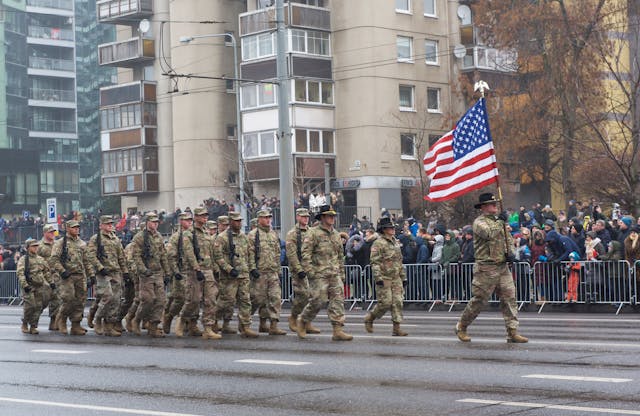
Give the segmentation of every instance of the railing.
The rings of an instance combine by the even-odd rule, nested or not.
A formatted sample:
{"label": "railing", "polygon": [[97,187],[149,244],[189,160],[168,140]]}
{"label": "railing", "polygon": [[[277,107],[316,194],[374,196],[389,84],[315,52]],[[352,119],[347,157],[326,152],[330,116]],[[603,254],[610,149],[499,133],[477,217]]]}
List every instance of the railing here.
{"label": "railing", "polygon": [[126,62],[131,61],[149,60],[155,58],[155,54],[154,39],[149,39],[136,37],[127,40],[100,45],[98,46],[99,62],[100,65],[106,65]]}
{"label": "railing", "polygon": [[49,27],[35,26],[28,26],[28,36],[31,37],[45,39],[55,40],[70,41],[74,41],[74,31],[70,29],[53,28]]}
{"label": "railing", "polygon": [[515,72],[517,69],[517,53],[514,51],[502,50],[480,46],[474,46],[476,47],[467,48],[466,54],[463,58],[463,62],[462,69],[483,69],[504,72]]}
{"label": "railing", "polygon": [[152,0],[107,0],[105,1],[99,1],[97,5],[98,9],[98,15],[99,19],[111,19],[138,13],[147,14],[153,14]]}
{"label": "railing", "polygon": [[75,70],[74,61],[72,60],[59,59],[40,57],[35,57],[31,56],[29,59],[29,68],[38,69],[50,70],[65,71],[73,72]]}
{"label": "railing", "polygon": [[73,11],[73,0],[27,0],[27,6],[49,8]]}
{"label": "railing", "polygon": [[74,121],[54,120],[50,120],[40,119],[38,120],[32,120],[30,130],[34,131],[51,132],[72,133],[76,133],[76,124]]}
{"label": "railing", "polygon": [[75,102],[75,91],[71,90],[45,89],[31,88],[29,91],[29,98],[35,100],[49,101],[64,102]]}
{"label": "railing", "polygon": [[[372,212],[371,207],[363,206],[344,206],[337,209],[337,215],[338,217],[336,222],[341,228],[345,228],[349,227],[354,220],[354,215],[359,221],[364,217],[362,216],[367,216],[368,221],[371,221],[371,214]],[[376,224],[371,224],[374,226]]]}

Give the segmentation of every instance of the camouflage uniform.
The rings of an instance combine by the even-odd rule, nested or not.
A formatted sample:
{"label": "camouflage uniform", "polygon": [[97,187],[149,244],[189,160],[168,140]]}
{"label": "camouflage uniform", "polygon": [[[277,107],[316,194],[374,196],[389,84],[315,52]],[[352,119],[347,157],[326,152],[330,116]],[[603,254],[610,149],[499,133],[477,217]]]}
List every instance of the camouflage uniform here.
{"label": "camouflage uniform", "polygon": [[[99,321],[103,319],[106,324],[115,324],[121,322],[119,319],[119,307],[122,294],[123,275],[128,273],[128,268],[125,260],[124,251],[121,243],[115,233],[100,230],[100,242],[98,242],[98,234],[92,236],[88,244],[88,250],[89,258],[94,268],[97,272],[95,288],[96,294],[96,298],[100,298],[99,305],[95,314],[95,319]],[[106,219],[102,218],[100,223],[105,224]],[[98,246],[102,244],[102,249]]]}
{"label": "camouflage uniform", "polygon": [[218,284],[215,278],[215,270],[219,268],[214,266],[214,250],[213,240],[209,235],[205,228],[200,228],[194,223],[193,231],[198,243],[199,253],[198,261],[199,267],[204,276],[204,281],[193,280],[191,286],[188,291],[188,302],[183,310],[197,322],[199,312],[200,302],[203,302],[202,324],[206,327],[215,325],[217,300],[219,291]]}
{"label": "camouflage uniform", "polygon": [[[136,267],[132,257],[133,251],[133,244],[129,243],[124,250],[125,259],[129,273],[129,279],[124,280],[122,300],[120,304],[119,316],[119,320],[126,318],[128,323],[132,320],[139,304],[139,279]],[[128,332],[131,328],[127,328]]]}
{"label": "camouflage uniform", "polygon": [[[49,316],[52,322],[53,322],[60,307],[61,301],[57,290],[53,290],[49,286],[45,285],[43,288],[43,311],[48,305],[49,311]],[[46,260],[49,267],[51,270],[51,257],[54,241],[48,243],[44,238],[40,240],[37,254]],[[50,281],[57,285],[60,279],[57,273],[50,271]],[[55,330],[55,326],[50,324],[50,329]]]}
{"label": "camouflage uniform", "polygon": [[[302,252],[301,254],[302,244],[309,228],[301,228],[298,224],[286,234],[285,239],[286,254],[288,262],[289,273],[293,288],[294,295],[291,310],[291,314],[294,319],[300,314],[308,302],[309,298],[309,282],[303,269],[301,263]],[[304,277],[300,278],[300,273],[304,273]]]}
{"label": "camouflage uniform", "polygon": [[[372,319],[380,319],[387,311],[391,310],[392,320],[395,323],[401,323],[403,319],[402,309],[403,305],[403,282],[406,281],[406,276],[402,261],[402,255],[399,243],[394,236],[389,236],[383,233],[380,238],[376,239],[371,248],[371,252],[370,263],[377,286],[376,285],[378,303],[371,313]],[[383,281],[383,285],[378,284]]]}
{"label": "camouflage uniform", "polygon": [[[62,302],[58,314],[58,326],[66,333],[66,323],[67,317],[72,323],[72,334],[78,334],[79,330],[85,331],[79,325],[82,319],[87,296],[87,289],[86,280],[87,276],[92,276],[94,272],[87,255],[87,244],[78,237],[73,238],[69,235],[55,242],[52,250],[51,263],[52,269],[61,276],[58,287],[58,292]],[[66,227],[68,228],[78,224],[77,221],[68,221]],[[63,258],[65,242],[66,243],[67,259]],[[69,275],[65,278],[64,273]]]}
{"label": "camouflage uniform", "polygon": [[[280,265],[280,246],[279,239],[275,232],[269,227],[259,226],[248,233],[249,247],[254,262],[250,266],[251,269],[256,269],[260,274],[260,278],[251,278],[251,294],[252,314],[259,309],[259,316],[261,320],[269,319],[272,321],[278,321],[280,316],[281,304]],[[256,246],[256,235],[259,242]]]}
{"label": "camouflage uniform", "polygon": [[[52,283],[50,270],[46,260],[37,254],[27,253],[19,259],[17,267],[17,273],[19,285],[22,290],[23,304],[23,329],[27,323],[31,328],[31,333],[35,334],[39,333],[35,330],[38,326],[38,322],[43,309],[43,298],[44,288],[52,289],[48,286]],[[27,280],[25,269],[26,257],[29,256],[29,279]],[[28,294],[25,290],[26,286],[30,288]],[[39,243],[36,240],[32,240],[34,245]]]}
{"label": "camouflage uniform", "polygon": [[[167,334],[172,319],[179,315],[185,304],[185,290],[186,282],[194,272],[195,267],[197,262],[193,251],[192,240],[192,232],[189,230],[183,230],[182,232],[178,231],[172,234],[167,245],[167,254],[169,263],[174,273],[171,284],[170,293],[164,311],[163,323],[168,324],[163,326]],[[180,258],[178,246],[179,244],[180,235],[182,235],[182,257]],[[175,273],[179,273],[183,278],[178,279]]]}

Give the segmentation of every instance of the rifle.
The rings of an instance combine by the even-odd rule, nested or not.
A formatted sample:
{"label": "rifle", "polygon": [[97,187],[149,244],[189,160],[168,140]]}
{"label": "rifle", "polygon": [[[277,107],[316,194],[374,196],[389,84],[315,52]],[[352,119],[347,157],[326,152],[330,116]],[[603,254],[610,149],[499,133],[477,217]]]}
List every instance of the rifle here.
{"label": "rifle", "polygon": [[301,230],[298,226],[296,234],[296,239],[297,249],[296,251],[299,263],[300,262],[302,262],[301,245],[302,245]]}
{"label": "rifle", "polygon": [[68,254],[67,233],[65,232],[62,243],[62,248],[60,256],[60,260],[63,267],[66,269],[66,263],[68,262],[69,258]]}
{"label": "rifle", "polygon": [[107,259],[107,255],[104,250],[104,245],[102,244],[101,233],[102,233],[99,229],[96,240],[97,248],[97,257],[101,264],[106,257]]}
{"label": "rifle", "polygon": [[196,234],[196,229],[194,226],[193,231],[192,240],[193,248],[196,259],[198,263],[202,261],[203,259],[200,254],[200,250],[197,237]]}
{"label": "rifle", "polygon": [[143,263],[148,270],[149,267],[149,261],[151,258],[151,245],[149,232],[146,228],[143,232],[143,255],[142,257]]}
{"label": "rifle", "polygon": [[178,260],[177,258],[178,271],[181,271],[183,267],[183,256],[184,252],[183,243],[183,230],[181,226],[180,228],[177,246],[177,252]]}
{"label": "rifle", "polygon": [[28,252],[27,252],[25,260],[25,268],[24,273],[26,281],[29,286],[31,286],[32,282],[32,279],[30,275],[30,256]]}
{"label": "rifle", "polygon": [[230,227],[227,230],[229,245],[229,251],[230,263],[233,269],[234,267],[235,269],[236,246],[233,241],[233,235]]}
{"label": "rifle", "polygon": [[260,239],[259,235],[260,233],[258,228],[256,228],[255,240],[254,242],[255,262],[255,268],[258,269],[258,266],[260,258]]}

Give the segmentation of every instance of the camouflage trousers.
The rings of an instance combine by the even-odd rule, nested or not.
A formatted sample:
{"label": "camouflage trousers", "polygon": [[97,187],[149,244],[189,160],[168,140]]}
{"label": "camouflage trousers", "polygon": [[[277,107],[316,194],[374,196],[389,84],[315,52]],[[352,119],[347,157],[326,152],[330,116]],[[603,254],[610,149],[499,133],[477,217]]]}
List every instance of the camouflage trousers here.
{"label": "camouflage trousers", "polygon": [[251,300],[252,309],[251,310],[251,316],[259,309],[259,317],[262,319],[279,320],[281,305],[281,289],[279,272],[261,272],[261,276],[257,279],[252,279],[250,284]]}
{"label": "camouflage trousers", "polygon": [[134,315],[137,309],[139,302],[138,296],[139,286],[139,280],[136,274],[130,272],[131,283],[123,282],[122,298],[120,304],[118,316],[120,322],[126,315],[130,313],[130,317]]}
{"label": "camouflage trousers", "polygon": [[31,291],[28,293],[22,293],[23,303],[23,316],[22,321],[36,328],[43,309],[44,287],[35,287],[31,286]]}
{"label": "camouflage trousers", "polygon": [[191,272],[182,272],[183,279],[179,280],[175,279],[175,276],[172,280],[170,292],[164,310],[164,315],[173,317],[178,316],[185,305],[185,289],[186,285],[185,280],[189,280]]}
{"label": "camouflage trousers", "polygon": [[[43,301],[42,308],[43,310],[48,307],[50,317],[55,317],[60,307],[61,301],[57,291],[52,289],[46,284],[43,288]],[[51,277],[53,282],[58,286],[60,278],[54,278],[55,274],[52,274]]]}
{"label": "camouflage trousers", "polygon": [[72,322],[80,322],[83,316],[84,308],[87,298],[87,288],[85,278],[83,274],[73,274],[66,279],[60,279],[57,289],[61,300],[61,305],[59,309],[59,312],[64,320],[68,318]]}
{"label": "camouflage trousers", "polygon": [[383,279],[384,286],[376,285],[376,290],[378,303],[371,314],[374,319],[380,319],[387,311],[391,310],[391,315],[393,323],[401,323],[403,320],[403,301],[404,289],[402,283],[402,278],[397,277],[390,279]]}
{"label": "camouflage trousers", "polygon": [[155,272],[150,276],[140,278],[139,289],[139,297],[140,301],[135,318],[140,321],[148,321],[154,324],[161,322],[163,310],[165,305],[165,301],[164,280],[161,272]]}
{"label": "camouflage trousers", "polygon": [[213,325],[216,317],[216,308],[218,293],[218,283],[214,280],[213,270],[203,270],[206,279],[202,281],[197,280],[195,273],[190,273],[186,284],[185,291],[186,299],[180,315],[184,319],[190,319],[197,322],[199,315],[201,301],[203,305],[202,322],[204,326],[209,326]]}
{"label": "camouflage trousers", "polygon": [[338,274],[333,276],[317,277],[309,278],[310,292],[310,300],[301,313],[302,320],[309,322],[313,320],[324,305],[329,301],[327,313],[332,324],[343,324],[345,320],[343,280]]}
{"label": "camouflage trousers", "polygon": [[122,275],[119,273],[114,273],[106,276],[97,276],[97,281],[95,286],[96,294],[96,301],[99,296],[99,303],[95,315],[96,320],[102,319],[106,322],[111,323],[119,322],[118,317],[119,307],[122,294]]}
{"label": "camouflage trousers", "polygon": [[238,308],[238,320],[241,325],[248,326],[251,324],[251,313],[250,286],[249,279],[247,275],[236,278],[222,278],[220,281],[218,303],[218,308],[219,314],[224,320],[228,320],[232,319],[234,306],[237,302]]}
{"label": "camouflage trousers", "polygon": [[494,291],[500,300],[500,306],[507,329],[517,329],[519,324],[517,314],[516,291],[512,276],[506,264],[496,265],[476,264],[474,268],[474,274],[472,284],[472,291],[473,297],[466,307],[460,319],[460,325],[464,328],[468,327],[475,319],[487,303]]}
{"label": "camouflage trousers", "polygon": [[291,311],[291,315],[297,317],[302,311],[308,302],[310,291],[308,278],[300,279],[296,276],[292,276],[292,283],[294,296],[292,302]]}

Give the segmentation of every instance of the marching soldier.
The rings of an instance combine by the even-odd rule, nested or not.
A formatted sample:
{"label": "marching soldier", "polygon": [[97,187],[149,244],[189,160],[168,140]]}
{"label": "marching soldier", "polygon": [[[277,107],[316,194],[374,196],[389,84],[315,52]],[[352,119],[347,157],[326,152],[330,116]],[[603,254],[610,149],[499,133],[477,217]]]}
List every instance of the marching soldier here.
{"label": "marching soldier", "polygon": [[[251,329],[251,308],[249,282],[249,265],[254,263],[252,254],[249,249],[249,244],[246,236],[241,232],[242,218],[241,213],[229,212],[230,227],[224,232],[219,235],[214,244],[215,260],[220,268],[220,293],[218,303],[220,314],[224,320],[222,333],[234,333],[229,326],[233,311],[234,303],[238,304],[239,331],[243,337],[255,338],[259,335]],[[219,225],[221,224],[219,217]]]}
{"label": "marching soldier", "polygon": [[[57,291],[50,288],[46,284],[43,288],[43,309],[48,306],[50,319],[49,328],[50,331],[56,331],[57,329],[55,322],[57,313],[61,302]],[[43,228],[43,237],[38,248],[38,255],[45,259],[50,269],[51,269],[51,256],[53,245],[55,241],[55,230],[54,226],[50,224],[46,224]],[[52,269],[51,271],[50,280],[54,285],[58,283],[59,277]]]}
{"label": "marching soldier", "polygon": [[37,254],[39,241],[34,239],[28,239],[24,242],[27,249],[27,254],[19,259],[17,269],[18,282],[22,290],[23,304],[23,316],[21,329],[23,333],[38,334],[38,322],[43,309],[43,296],[45,287],[53,291],[56,287],[55,283],[50,280],[50,271],[46,260]]}
{"label": "marching soldier", "polygon": [[146,215],[146,226],[144,230],[137,233],[133,240],[133,258],[140,278],[139,289],[140,302],[131,326],[132,332],[141,335],[140,325],[141,321],[149,321],[148,335],[152,337],[164,337],[164,332],[157,326],[161,322],[165,299],[164,284],[165,280],[170,281],[172,271],[168,262],[162,237],[157,230],[159,221],[158,217],[154,212]]}
{"label": "marching soldier", "polygon": [[[260,210],[257,214],[257,227],[249,232],[248,236],[249,244],[249,249],[253,254],[252,258],[254,263],[250,264],[252,315],[258,309],[260,320],[259,332],[264,332],[273,335],[283,335],[287,333],[278,327],[281,305],[280,264],[280,245],[278,235],[271,229],[272,213],[267,210]],[[267,320],[271,322],[267,327]]]}
{"label": "marching soldier", "polygon": [[109,215],[102,215],[100,219],[99,231],[96,235],[92,236],[88,244],[88,252],[89,260],[97,272],[97,276],[91,276],[91,279],[96,279],[94,286],[97,294],[96,299],[100,299],[95,316],[94,330],[97,335],[120,336],[121,332],[116,329],[116,323],[119,330],[121,324],[119,320],[119,307],[122,294],[122,288],[123,278],[130,278],[121,242],[113,231],[113,218]]}
{"label": "marching soldier", "polygon": [[[214,247],[215,248],[215,243],[218,237],[228,229],[229,225],[229,217],[225,215],[217,217],[217,225],[215,235],[213,239]],[[225,319],[221,312],[219,305],[216,312],[216,319],[214,322],[213,329],[216,333],[219,330],[218,323],[219,320],[223,320]],[[217,275],[217,279],[219,283],[219,290],[220,288],[220,269],[214,257],[214,263],[216,266]],[[228,328],[228,333],[233,334],[237,333],[237,332]],[[232,318],[232,314],[225,318],[226,319],[230,321]],[[221,330],[222,334],[226,332]],[[220,291],[219,293],[218,299],[220,296]],[[234,311],[231,309],[231,313]]]}
{"label": "marching soldier", "polygon": [[206,223],[206,228],[209,234],[212,239],[213,242],[218,233],[218,227],[217,222],[212,220],[208,220]]}
{"label": "marching soldier", "polygon": [[302,269],[307,272],[311,289],[310,300],[297,319],[297,332],[299,338],[303,339],[307,336],[306,327],[315,317],[324,304],[329,300],[328,315],[333,327],[333,333],[332,340],[337,341],[349,341],[354,338],[342,330],[345,321],[343,284],[344,266],[344,259],[342,242],[339,234],[334,228],[336,213],[329,205],[320,206],[315,218],[321,222],[318,226],[310,229],[306,234],[302,247]]}
{"label": "marching soldier", "polygon": [[132,322],[139,304],[139,300],[138,296],[139,292],[139,279],[136,267],[133,261],[133,243],[131,242],[125,247],[124,252],[125,258],[129,272],[129,276],[123,276],[123,297],[120,305],[119,316],[119,323],[124,319],[126,324],[126,332],[132,332]]}
{"label": "marching soldier", "polygon": [[87,244],[79,238],[80,228],[79,222],[75,220],[70,220],[65,223],[65,236],[55,242],[52,251],[52,268],[60,275],[60,281],[57,287],[62,302],[57,317],[57,326],[60,334],[68,335],[67,324],[67,319],[71,320],[71,335],[85,335],[87,330],[79,325],[82,319],[87,296],[87,289],[86,280],[87,276],[93,276],[94,272],[87,255]]}
{"label": "marching soldier", "polygon": [[364,320],[366,332],[373,333],[373,321],[382,317],[387,311],[391,310],[393,325],[392,336],[404,336],[409,335],[399,328],[403,318],[402,314],[404,289],[407,281],[402,262],[402,255],[400,245],[395,236],[395,226],[389,217],[382,217],[378,223],[377,232],[382,235],[372,244],[370,261],[376,286],[378,302],[373,311],[367,314]]}
{"label": "marching soldier", "polygon": [[[297,318],[308,302],[309,298],[309,282],[307,277],[307,273],[303,270],[301,263],[302,257],[302,243],[307,233],[310,216],[308,209],[304,208],[300,208],[296,210],[296,226],[287,233],[285,238],[286,252],[294,294],[289,321],[289,327],[291,331],[297,332],[297,326],[296,322]],[[310,334],[317,334],[321,331],[313,326],[311,322],[307,322],[306,332]]]}

